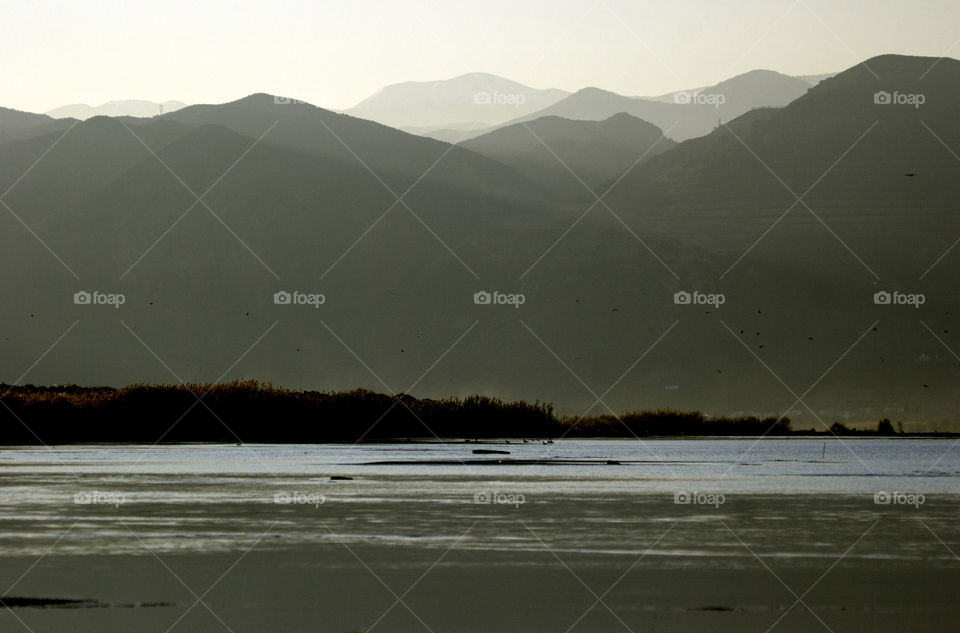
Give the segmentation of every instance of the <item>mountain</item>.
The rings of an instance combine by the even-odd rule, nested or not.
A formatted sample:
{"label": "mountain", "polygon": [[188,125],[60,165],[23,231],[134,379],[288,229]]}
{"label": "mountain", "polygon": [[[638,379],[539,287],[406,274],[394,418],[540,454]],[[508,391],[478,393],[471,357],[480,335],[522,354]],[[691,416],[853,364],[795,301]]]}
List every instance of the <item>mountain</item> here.
{"label": "mountain", "polygon": [[[346,389],[360,386],[427,397],[477,393],[552,402],[571,415],[656,407],[789,415],[797,429],[850,420],[904,419],[906,428],[956,428],[960,366],[957,360],[960,259],[952,245],[960,234],[960,163],[953,154],[960,145],[960,61],[888,56],[867,60],[878,81],[861,64],[822,82],[785,107],[753,110],[702,137],[683,142],[634,166],[599,204],[546,193],[516,168],[477,153],[318,108],[256,95],[228,104],[197,106],[152,119],[95,118],[78,124],[38,163],[60,133],[0,142],[0,192],[17,183],[4,199],[29,227],[0,211],[0,249],[8,266],[0,315],[0,379],[39,383],[115,384],[257,378],[306,389]],[[74,292],[124,293],[123,306],[73,304]],[[922,306],[874,304],[876,292],[924,295]],[[323,304],[273,302],[281,291],[324,294]],[[569,124],[549,119],[529,126],[580,139]],[[323,124],[348,143],[377,176],[341,145]],[[400,206],[378,177],[400,194],[416,182]],[[610,125],[650,129],[621,115]],[[684,302],[684,291],[724,302]],[[804,199],[811,211],[796,202],[784,183]],[[437,162],[426,178],[415,173]],[[158,161],[125,127],[157,153]]]}
{"label": "mountain", "polygon": [[[681,279],[673,281],[681,288],[727,294],[723,308],[696,315],[685,326],[684,349],[708,360],[697,388],[720,394],[750,375],[758,387],[792,399],[780,379],[800,394],[839,358],[843,360],[816,389],[821,402],[865,402],[869,391],[877,389],[873,413],[894,415],[918,417],[959,398],[951,385],[960,375],[956,358],[958,301],[954,288],[960,262],[951,248],[960,232],[960,182],[957,178],[960,126],[954,113],[960,104],[960,62],[945,59],[928,72],[936,59],[881,56],[825,80],[786,107],[752,111],[702,138],[687,141],[631,171],[607,199],[634,231],[653,241],[659,236],[682,245],[683,256],[664,255]],[[876,305],[876,292],[924,295],[922,307]],[[876,102],[883,93],[926,96],[922,105]],[[751,354],[757,354],[778,376],[766,371]],[[820,413],[836,414],[841,407],[821,407]],[[721,372],[705,384],[712,365]],[[862,337],[847,356],[843,352]],[[789,190],[803,197],[804,207]],[[745,341],[746,350],[730,333]]]}
{"label": "mountain", "polygon": [[[461,172],[453,181],[426,177],[404,199],[409,211],[353,156],[339,159],[265,140],[251,149],[254,139],[224,125],[200,123],[189,127],[166,117],[145,120],[131,129],[157,154],[158,160],[116,119],[99,117],[80,124],[23,178],[5,200],[30,226],[30,232],[8,213],[0,213],[0,245],[10,265],[16,264],[0,314],[0,354],[3,376],[15,371],[44,340],[78,320],[76,335],[64,338],[56,354],[47,355],[29,379],[39,382],[72,380],[102,382],[174,379],[136,340],[138,335],[184,379],[229,368],[240,341],[251,344],[275,322],[284,322],[239,370],[275,374],[277,381],[373,386],[371,374],[324,328],[323,321],[391,382],[411,384],[404,367],[422,372],[471,322],[475,275],[492,281],[519,244],[542,249],[567,220],[558,209],[514,204],[496,192],[515,185],[523,192],[529,185],[506,167],[458,147],[448,153]],[[417,151],[442,145],[364,121],[351,130],[351,117],[303,109],[299,118],[337,117],[342,136],[384,148],[401,141],[399,165],[378,164],[385,180],[407,172],[404,149]],[[7,189],[56,138],[47,137],[30,144],[0,144],[0,187]],[[323,292],[335,310],[309,311],[273,303],[275,293],[282,291]],[[106,312],[93,305],[75,305],[71,298],[79,291],[125,294],[123,311]],[[263,99],[232,103],[223,117],[233,125],[258,118]],[[297,120],[280,114],[278,128],[295,128]],[[187,187],[198,194],[211,190],[200,206]],[[210,110],[185,114],[202,119]]]}
{"label": "mountain", "polygon": [[463,143],[462,147],[501,162],[545,188],[561,189],[570,195],[588,199],[593,198],[584,185],[594,189],[612,181],[639,161],[648,159],[670,149],[676,143],[663,136],[662,130],[651,124],[626,114],[619,114],[602,121],[574,121],[557,117],[545,117],[524,123],[507,126]]}
{"label": "mountain", "polygon": [[347,111],[350,115],[382,123],[393,127],[421,133],[439,129],[461,129],[465,126],[486,127],[541,110],[566,97],[569,93],[556,89],[537,89],[488,73],[470,73],[446,80],[421,82],[406,82],[386,86]]}
{"label": "mountain", "polygon": [[[165,121],[148,122],[142,119],[117,119],[100,116],[81,123],[75,121],[68,133],[47,130],[3,143],[0,153],[0,192],[17,183],[4,200],[29,223],[55,223],[65,214],[71,214],[73,206],[150,156],[138,139],[125,128],[124,123],[156,152],[190,131],[188,127]],[[44,158],[31,169],[34,162],[46,152]],[[16,182],[20,174],[28,174],[20,182]]]}
{"label": "mountain", "polygon": [[757,70],[737,76],[713,86],[696,91],[682,91],[651,98],[634,98],[595,88],[585,88],[542,110],[510,121],[516,123],[546,116],[557,116],[570,119],[591,120],[604,120],[615,114],[623,112],[657,125],[671,139],[684,140],[705,135],[723,121],[729,121],[755,108],[784,106],[805,93],[811,87],[807,82],[771,71]]}
{"label": "mountain", "polygon": [[757,107],[777,107],[786,105],[806,92],[813,83],[802,78],[792,77],[771,70],[755,70],[734,77],[712,86],[673,92],[649,99],[673,104],[685,99],[687,94],[723,95],[724,100],[720,108],[727,106],[733,108],[724,113],[740,112],[731,118]]}
{"label": "mountain", "polygon": [[[900,178],[891,181],[890,168],[925,168],[929,176],[949,174],[949,166],[941,161],[956,138],[960,126],[950,115],[951,107],[960,100],[960,85],[952,82],[960,66],[952,60],[929,74],[934,80],[927,87],[918,77],[929,58],[879,56],[824,81],[785,107],[756,109],[703,137],[680,143],[672,152],[631,172],[617,193],[632,199],[648,195],[664,196],[668,190],[706,188],[722,189],[741,201],[741,190],[785,190],[780,181],[801,192],[837,158],[845,158],[836,168],[843,168],[845,179],[856,165],[860,170],[857,181],[837,179],[839,185],[855,187],[864,200],[888,201],[892,188],[916,189],[916,184]],[[936,95],[915,106],[882,103],[876,96],[883,92],[925,95],[925,89]],[[828,178],[817,186],[818,191],[834,182]],[[870,129],[870,133],[851,149],[851,145]],[[716,198],[710,204],[719,209]],[[729,212],[738,208],[732,203]]]}
{"label": "mountain", "polygon": [[0,138],[3,138],[13,133],[50,122],[50,117],[6,108],[0,107]]}
{"label": "mountain", "polygon": [[264,142],[311,155],[355,165],[366,165],[399,195],[419,180],[486,192],[507,197],[543,198],[545,193],[503,165],[464,149],[431,139],[407,133],[376,123],[344,114],[340,114],[305,103],[264,94],[256,94],[234,102],[216,105],[194,105],[163,116],[163,120],[176,122],[193,127],[205,125],[222,125],[253,140],[265,134]]}
{"label": "mountain", "polygon": [[177,101],[168,101],[160,103],[142,100],[115,100],[96,106],[92,106],[85,104],[72,104],[56,108],[46,113],[51,118],[72,118],[80,120],[85,120],[97,116],[126,117],[136,117],[140,118],[151,117],[181,109],[188,104]]}
{"label": "mountain", "polygon": [[[457,144],[498,128],[494,127],[488,127],[477,124],[474,124],[465,130],[461,129],[444,127],[438,128],[407,128],[406,131],[447,143],[453,144]],[[480,130],[476,134],[474,130]]]}
{"label": "mountain", "polygon": [[452,144],[457,144],[464,140],[478,136],[478,130],[497,129],[484,123],[475,121],[473,122],[458,124],[450,124],[446,126],[437,127],[433,126],[419,127],[411,127],[409,126],[402,128],[406,132]]}
{"label": "mountain", "polygon": [[42,134],[58,130],[64,130],[76,121],[64,120],[56,120],[46,115],[31,113],[0,107],[0,142],[33,135]]}
{"label": "mountain", "polygon": [[795,78],[804,81],[812,86],[817,84],[824,80],[834,76],[838,73],[825,73],[823,74],[803,75],[799,76],[795,76]]}

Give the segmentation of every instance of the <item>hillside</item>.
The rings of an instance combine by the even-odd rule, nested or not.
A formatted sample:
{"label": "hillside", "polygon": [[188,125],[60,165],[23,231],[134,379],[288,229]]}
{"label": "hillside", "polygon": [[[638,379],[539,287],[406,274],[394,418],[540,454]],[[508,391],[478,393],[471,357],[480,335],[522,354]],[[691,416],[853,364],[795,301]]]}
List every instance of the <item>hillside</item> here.
{"label": "hillside", "polygon": [[572,196],[588,199],[593,198],[584,185],[594,189],[614,180],[640,160],[647,160],[671,148],[676,143],[663,137],[662,131],[653,125],[626,114],[618,114],[604,121],[575,121],[554,117],[546,117],[526,123],[510,125],[463,143],[463,147],[507,165],[545,188],[561,188]]}
{"label": "hillside", "polygon": [[407,133],[373,122],[299,102],[263,94],[256,94],[227,104],[190,106],[160,118],[191,126],[222,125],[253,140],[263,137],[263,142],[306,154],[358,166],[365,165],[399,195],[419,181],[512,198],[542,199],[547,194],[502,165],[461,148],[451,148],[449,144]]}
{"label": "hillside", "polygon": [[596,88],[585,88],[545,109],[509,122],[515,123],[545,116],[557,116],[570,119],[604,120],[615,114],[623,112],[654,124],[664,130],[669,138],[680,141],[705,135],[723,122],[729,121],[756,108],[784,106],[805,93],[811,87],[807,82],[771,71],[755,70],[698,91],[682,91],[648,99],[629,97]]}
{"label": "hillside", "polygon": [[[296,388],[407,391],[419,397],[478,394],[554,404],[567,415],[666,407],[715,415],[788,415],[798,429],[839,421],[907,420],[907,431],[953,424],[958,406],[957,296],[960,183],[955,148],[960,147],[960,61],[944,59],[929,71],[934,59],[887,56],[868,60],[880,81],[859,65],[822,82],[785,107],[753,110],[701,138],[688,140],[635,166],[610,192],[602,206],[549,191],[497,159],[305,104],[278,104],[265,94],[222,105],[194,106],[153,119],[95,118],[77,125],[3,199],[31,228],[0,212],[0,245],[11,268],[0,313],[0,374],[13,381],[31,366],[30,382],[105,384],[263,378]],[[655,127],[624,117],[582,127],[553,118],[530,125],[541,133],[618,147],[603,125],[620,134],[657,135]],[[0,190],[7,190],[58,139],[58,133],[0,142]],[[80,290],[125,294],[122,307],[73,304]],[[874,292],[924,293],[922,306],[875,304]],[[322,306],[274,304],[279,291],[324,294]],[[674,303],[675,292],[724,293],[722,306]],[[399,194],[415,182],[404,207],[326,128],[330,128]],[[926,97],[921,106],[874,103],[878,91]],[[523,305],[474,301],[480,291],[523,294]],[[530,141],[512,134],[497,142],[507,162]],[[589,175],[595,160],[579,149],[566,155]],[[123,127],[125,123],[157,154],[161,163]],[[809,211],[783,185],[804,196]],[[178,179],[204,198],[205,208]]]}
{"label": "hillside", "polygon": [[70,126],[75,121],[65,120],[56,120],[48,116],[26,112],[0,107],[0,142],[38,135],[58,130],[62,132]]}

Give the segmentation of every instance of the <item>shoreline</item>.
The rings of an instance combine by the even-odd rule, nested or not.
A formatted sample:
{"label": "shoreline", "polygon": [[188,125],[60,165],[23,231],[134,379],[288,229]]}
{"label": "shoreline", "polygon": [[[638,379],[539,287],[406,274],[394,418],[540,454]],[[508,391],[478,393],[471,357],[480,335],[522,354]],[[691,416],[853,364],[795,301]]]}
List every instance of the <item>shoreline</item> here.
{"label": "shoreline", "polygon": [[810,438],[960,438],[960,432],[905,431],[902,423],[883,418],[872,428],[856,428],[837,421],[822,429],[794,429],[789,417],[708,416],[701,412],[666,409],[632,411],[616,415],[566,417],[557,415],[549,403],[509,402],[478,395],[437,400],[401,394],[392,395],[362,390],[342,392],[296,391],[250,380],[227,383],[186,385],[133,385],[121,388],[66,386],[0,386],[4,406],[0,411],[0,445],[157,444],[207,443],[272,444],[468,443],[551,442],[558,438],[591,439]]}
{"label": "shoreline", "polygon": [[[89,442],[83,441],[67,443],[0,444],[0,450],[34,449],[38,447],[57,448],[104,447],[142,447],[146,448],[192,446],[218,447],[289,446],[358,446],[387,445],[504,446],[519,447],[524,445],[523,439],[531,440],[526,444],[539,444],[542,440],[519,437],[503,437],[503,441],[483,440],[479,441],[461,438],[402,438],[349,441],[296,442],[292,441],[262,441],[237,443],[228,441],[196,441],[150,442],[111,441]],[[687,441],[691,442],[706,441],[731,441],[754,440],[759,441],[800,440],[813,440],[829,442],[842,442],[848,440],[898,440],[905,441],[928,440],[947,440],[960,438],[960,433],[907,433],[890,436],[873,435],[835,436],[828,433],[814,435],[798,433],[794,435],[747,435],[703,436],[666,435],[635,437],[609,436],[583,436],[552,438],[554,443],[566,441]]]}

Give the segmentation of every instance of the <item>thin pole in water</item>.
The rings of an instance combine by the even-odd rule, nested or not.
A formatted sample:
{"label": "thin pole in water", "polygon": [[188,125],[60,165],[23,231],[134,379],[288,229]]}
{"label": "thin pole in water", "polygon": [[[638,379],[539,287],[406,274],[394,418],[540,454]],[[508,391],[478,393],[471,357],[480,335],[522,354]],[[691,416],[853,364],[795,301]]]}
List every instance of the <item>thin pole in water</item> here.
{"label": "thin pole in water", "polygon": [[825,453],[826,443],[824,442],[823,444],[822,457],[821,461],[823,461],[825,458]]}

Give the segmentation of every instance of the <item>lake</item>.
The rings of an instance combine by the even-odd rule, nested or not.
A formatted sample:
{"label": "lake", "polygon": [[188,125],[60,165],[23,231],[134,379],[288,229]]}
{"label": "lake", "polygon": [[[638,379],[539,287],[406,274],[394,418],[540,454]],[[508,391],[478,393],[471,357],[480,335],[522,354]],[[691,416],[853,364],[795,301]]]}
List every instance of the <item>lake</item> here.
{"label": "lake", "polygon": [[[960,614],[955,598],[960,576],[960,445],[953,440],[895,439],[714,439],[652,440],[565,440],[555,443],[463,444],[81,446],[0,448],[0,580],[13,588],[6,596],[82,598],[98,608],[0,610],[0,630],[14,630],[21,618],[34,632],[70,630],[207,631],[255,631],[427,630],[517,631],[714,630],[817,630],[827,621],[831,630],[954,630]],[[477,448],[507,453],[472,454]]]}

